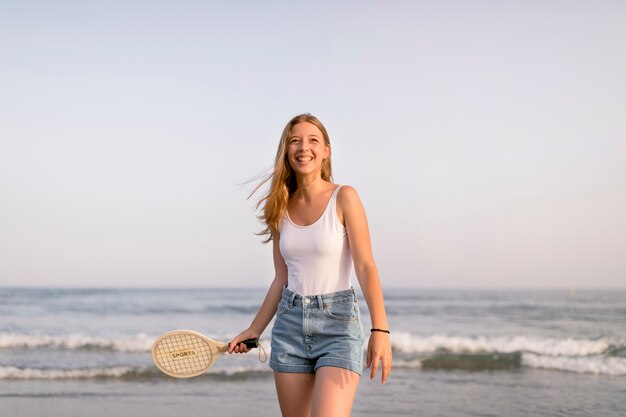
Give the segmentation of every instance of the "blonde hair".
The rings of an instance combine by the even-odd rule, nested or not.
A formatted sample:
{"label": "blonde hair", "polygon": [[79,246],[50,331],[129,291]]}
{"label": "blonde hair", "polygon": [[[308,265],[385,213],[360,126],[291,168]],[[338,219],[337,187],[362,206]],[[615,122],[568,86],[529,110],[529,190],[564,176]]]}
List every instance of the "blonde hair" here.
{"label": "blonde hair", "polygon": [[[274,163],[273,172],[262,179],[249,196],[251,196],[264,184],[271,180],[269,189],[259,200],[256,205],[256,209],[262,209],[258,219],[266,226],[258,235],[267,237],[264,243],[270,242],[274,237],[279,235],[279,225],[286,211],[289,200],[297,190],[297,184],[295,176],[287,158],[287,150],[293,127],[299,123],[306,122],[314,125],[322,132],[324,143],[330,147],[330,139],[325,127],[316,117],[308,113],[304,113],[294,117],[288,122],[283,131],[280,140]],[[332,168],[330,156],[322,162],[321,171],[321,178],[326,181],[332,181]]]}

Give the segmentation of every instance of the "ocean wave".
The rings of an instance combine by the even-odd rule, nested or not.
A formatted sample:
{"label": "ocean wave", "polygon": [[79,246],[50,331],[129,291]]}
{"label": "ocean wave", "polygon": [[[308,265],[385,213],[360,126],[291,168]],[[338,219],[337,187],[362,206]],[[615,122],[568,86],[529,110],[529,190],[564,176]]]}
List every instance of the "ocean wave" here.
{"label": "ocean wave", "polygon": [[[421,359],[410,359],[394,358],[394,369],[399,370],[449,371],[458,370],[478,372],[485,371],[514,371],[523,368],[531,368],[555,371],[622,377],[626,376],[626,360],[621,358],[601,357],[552,357],[539,355],[517,353],[519,354],[460,354],[436,355]],[[135,367],[121,366],[69,369],[43,368],[23,368],[11,366],[0,366],[0,380],[107,380],[146,381],[167,380],[172,379],[163,374],[154,367]],[[224,381],[233,380],[244,380],[252,378],[266,378],[271,376],[271,370],[265,364],[251,367],[236,367],[220,369],[211,369],[195,379],[206,379]]]}
{"label": "ocean wave", "polygon": [[[396,332],[390,336],[394,353],[394,367],[398,369],[449,370],[459,369],[473,371],[512,370],[523,368],[530,368],[614,376],[626,376],[626,340],[608,337],[595,339],[559,338],[545,338],[533,336],[476,336],[418,335],[411,333]],[[103,337],[81,334],[55,335],[0,333],[0,349],[16,351],[34,349],[50,349],[91,352],[95,355],[102,351],[110,351],[133,354],[148,354],[155,337],[142,333],[134,335]],[[143,379],[163,377],[155,367],[139,368],[119,366],[109,362],[110,367],[71,369],[17,368],[10,363],[5,363],[0,368],[0,379]],[[255,368],[239,368],[227,366],[219,370],[212,369],[203,377],[248,378],[251,372],[270,372],[266,365]],[[264,345],[269,354],[270,341],[264,339]]]}
{"label": "ocean wave", "polygon": [[[439,335],[419,335],[403,332],[398,332],[391,335],[392,346],[394,350],[406,354],[423,354],[435,352],[464,353],[473,353],[494,352],[511,353],[519,351],[552,356],[586,356],[603,354],[620,357],[626,356],[626,340],[606,337],[597,339],[561,338],[545,338],[529,336],[461,336]],[[104,350],[122,352],[149,352],[156,337],[141,333],[135,335],[113,336],[99,336],[77,333],[62,335],[29,334],[0,332],[0,349],[21,349],[54,348],[68,350]]]}
{"label": "ocean wave", "polygon": [[[622,377],[626,376],[626,360],[621,358],[593,357],[551,357],[539,355],[517,353],[519,354],[462,354],[436,355],[422,359],[394,359],[394,369],[399,370],[449,371],[458,370],[478,372],[483,371],[505,371],[518,370],[525,367],[545,370]],[[0,366],[0,380],[125,380],[129,381],[144,380],[167,380],[172,379],[163,374],[154,367],[128,367],[122,366],[68,369],[42,368],[23,368],[8,366]],[[254,378],[266,378],[271,376],[271,370],[265,364],[249,367],[236,367],[221,369],[211,369],[195,379],[206,379],[223,381],[234,380],[244,380]]]}
{"label": "ocean wave", "polygon": [[520,369],[522,361],[522,356],[521,352],[514,352],[510,353],[492,353],[470,354],[438,354],[427,358],[421,361],[421,366],[423,369],[444,370],[449,370],[458,369],[470,371],[484,371],[503,370]]}
{"label": "ocean wave", "polygon": [[440,335],[419,336],[410,333],[399,333],[391,335],[392,347],[400,358],[394,360],[394,368],[451,370],[456,369],[475,371],[527,368],[533,368],[569,372],[617,376],[626,376],[626,358],[622,356],[626,348],[626,340],[614,338],[584,339],[568,338],[546,338],[526,336],[483,336],[468,337]]}
{"label": "ocean wave", "polygon": [[[105,337],[81,334],[53,335],[8,333],[0,333],[0,349],[10,349],[14,350],[23,349],[36,349],[47,348],[63,350],[102,351],[112,351],[124,353],[143,353],[150,352],[152,345],[157,337],[142,333],[134,335]],[[269,339],[261,339],[260,342],[269,354]],[[219,340],[226,340],[229,338],[223,335]]]}
{"label": "ocean wave", "polygon": [[587,373],[600,375],[621,376],[626,376],[626,359],[615,357],[598,356],[590,357],[564,357],[560,356],[556,357],[552,356],[538,355],[530,353],[524,353],[522,360],[523,365],[532,368],[565,371],[579,373]]}
{"label": "ocean wave", "polygon": [[504,353],[523,352],[554,356],[585,356],[606,354],[626,348],[626,340],[611,338],[589,339],[565,338],[546,338],[527,336],[460,336],[434,335],[420,336],[409,333],[397,333],[392,335],[391,340],[393,349],[406,354],[420,354],[441,351],[455,353],[467,353],[500,352]]}
{"label": "ocean wave", "polygon": [[512,370],[531,368],[554,371],[622,377],[626,376],[626,359],[621,358],[601,356],[583,357],[571,357],[549,356],[518,352],[519,358],[515,353],[505,354],[455,354],[433,355],[422,359],[402,358],[394,358],[393,365],[394,369],[415,369],[452,371],[450,370],[483,371]]}
{"label": "ocean wave", "polygon": [[137,370],[128,367],[95,368],[73,369],[52,369],[30,368],[22,368],[7,366],[5,367],[0,367],[0,380],[7,379],[15,379],[28,380],[41,379],[48,380],[71,379],[87,379],[114,378],[118,379],[133,374],[137,374]]}
{"label": "ocean wave", "polygon": [[[173,379],[161,373],[156,367],[110,367],[67,369],[41,368],[23,368],[8,366],[0,366],[0,380],[104,380],[108,379],[127,380],[142,380],[165,379]],[[236,380],[271,376],[271,372],[268,367],[267,369],[256,367],[237,367],[217,370],[211,369],[204,374],[196,378],[227,380]]]}
{"label": "ocean wave", "polygon": [[0,333],[0,349],[24,349],[47,348],[53,348],[69,350],[105,350],[123,352],[149,352],[152,344],[155,338],[143,333],[138,334],[134,336],[102,337],[80,334],[56,335],[23,334],[15,333]]}

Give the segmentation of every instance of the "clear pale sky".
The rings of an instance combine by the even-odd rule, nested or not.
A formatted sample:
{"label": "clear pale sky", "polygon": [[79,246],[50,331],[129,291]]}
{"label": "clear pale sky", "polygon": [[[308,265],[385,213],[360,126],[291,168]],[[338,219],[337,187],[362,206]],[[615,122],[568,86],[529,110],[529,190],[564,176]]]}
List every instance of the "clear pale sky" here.
{"label": "clear pale sky", "polygon": [[626,287],[626,3],[622,1],[428,1],[218,2],[196,1],[4,1],[0,8],[0,286],[267,286],[273,277],[270,247],[253,234],[262,227],[255,218],[254,200],[245,200],[253,185],[241,184],[271,168],[282,126],[294,115],[309,111],[323,120],[331,136],[335,182],[355,186],[368,212],[374,252],[384,287],[518,287],[597,288]]}

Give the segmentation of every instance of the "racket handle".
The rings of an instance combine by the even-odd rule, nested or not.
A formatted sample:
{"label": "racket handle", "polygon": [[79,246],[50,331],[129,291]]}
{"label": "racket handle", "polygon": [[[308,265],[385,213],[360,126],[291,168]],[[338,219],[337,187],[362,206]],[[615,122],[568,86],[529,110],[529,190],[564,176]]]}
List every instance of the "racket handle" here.
{"label": "racket handle", "polygon": [[[259,346],[258,343],[258,339],[249,339],[242,341],[239,343],[244,343],[248,349],[251,349],[256,348]],[[230,344],[229,342],[229,346],[230,348]]]}

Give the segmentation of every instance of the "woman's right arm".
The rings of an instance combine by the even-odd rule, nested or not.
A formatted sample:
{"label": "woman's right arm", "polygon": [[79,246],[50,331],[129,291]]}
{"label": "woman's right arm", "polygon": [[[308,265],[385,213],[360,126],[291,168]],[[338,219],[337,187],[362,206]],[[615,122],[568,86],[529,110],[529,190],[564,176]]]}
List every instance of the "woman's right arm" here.
{"label": "woman's right arm", "polygon": [[273,257],[275,273],[275,277],[271,284],[264,300],[259,310],[248,329],[245,330],[238,335],[230,342],[229,353],[244,353],[249,350],[242,342],[243,340],[259,338],[274,316],[282,294],[283,288],[287,282],[287,267],[279,249],[279,236],[272,239],[273,245]]}

